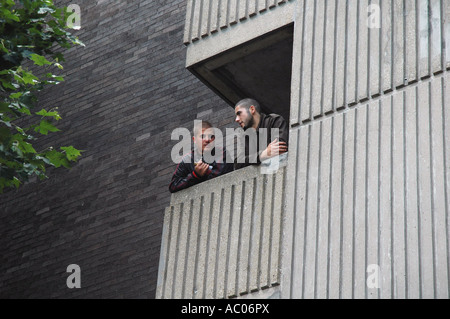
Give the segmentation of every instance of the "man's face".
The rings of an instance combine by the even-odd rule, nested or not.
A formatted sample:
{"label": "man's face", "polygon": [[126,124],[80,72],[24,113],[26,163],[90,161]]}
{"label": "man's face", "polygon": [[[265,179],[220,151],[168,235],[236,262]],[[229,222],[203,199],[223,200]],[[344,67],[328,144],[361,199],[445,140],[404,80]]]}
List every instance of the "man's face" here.
{"label": "man's face", "polygon": [[213,148],[214,147],[214,143],[213,143],[215,139],[214,130],[213,128],[205,128],[207,129],[203,129],[195,136],[193,138],[194,143],[198,151],[202,154],[206,151],[204,150],[209,150]]}
{"label": "man's face", "polygon": [[235,116],[236,114],[235,122],[236,122],[245,130],[251,127],[254,123],[254,119],[252,114],[251,111],[253,107],[251,107],[248,111],[245,107],[237,106],[235,109]]}

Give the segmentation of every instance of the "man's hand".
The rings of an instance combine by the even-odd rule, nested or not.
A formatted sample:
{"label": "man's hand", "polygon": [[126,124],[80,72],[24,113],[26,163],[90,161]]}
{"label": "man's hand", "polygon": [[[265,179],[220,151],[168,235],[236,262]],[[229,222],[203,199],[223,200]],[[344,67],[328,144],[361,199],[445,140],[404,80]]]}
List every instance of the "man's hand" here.
{"label": "man's hand", "polygon": [[209,168],[209,164],[202,162],[201,161],[197,163],[195,167],[195,172],[198,176],[203,177],[206,175],[208,175]]}
{"label": "man's hand", "polygon": [[277,137],[273,142],[271,142],[268,146],[260,155],[260,161],[263,161],[272,157],[283,154],[284,153],[288,151],[287,144],[284,142],[279,142]]}

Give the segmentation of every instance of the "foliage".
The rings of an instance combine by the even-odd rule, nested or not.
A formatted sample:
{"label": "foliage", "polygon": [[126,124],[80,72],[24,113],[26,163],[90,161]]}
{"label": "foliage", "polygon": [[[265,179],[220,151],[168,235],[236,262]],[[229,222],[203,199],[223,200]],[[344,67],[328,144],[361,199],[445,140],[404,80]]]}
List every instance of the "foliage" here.
{"label": "foliage", "polygon": [[[0,194],[7,187],[17,187],[34,174],[43,179],[47,177],[45,173],[47,165],[58,167],[63,166],[69,169],[71,161],[76,161],[80,155],[80,151],[71,146],[58,148],[52,147],[42,150],[37,150],[33,144],[40,136],[59,131],[54,123],[62,118],[56,108],[47,110],[38,106],[37,93],[42,90],[48,85],[55,85],[65,80],[62,75],[53,74],[63,68],[61,63],[65,61],[62,51],[70,48],[74,45],[84,45],[67,30],[66,22],[69,16],[66,8],[59,8],[50,0],[22,0],[18,1],[8,0],[0,0]],[[33,69],[33,73],[27,66]]]}

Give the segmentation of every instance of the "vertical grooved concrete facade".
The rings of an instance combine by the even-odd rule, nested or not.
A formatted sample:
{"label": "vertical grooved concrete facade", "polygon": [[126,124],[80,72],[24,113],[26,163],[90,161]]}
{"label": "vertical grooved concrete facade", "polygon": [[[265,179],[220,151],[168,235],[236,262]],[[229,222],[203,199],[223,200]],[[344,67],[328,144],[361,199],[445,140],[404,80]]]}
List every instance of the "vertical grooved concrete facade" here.
{"label": "vertical grooved concrete facade", "polygon": [[[341,0],[337,1],[298,1],[299,13],[295,22],[293,76],[290,124],[297,126],[291,130],[290,154],[288,172],[287,197],[295,200],[288,201],[284,259],[282,269],[281,297],[286,298],[449,298],[449,199],[448,201],[449,167],[448,101],[450,57],[446,48],[450,42],[449,23],[450,14],[448,1],[362,1]],[[370,284],[373,264],[377,267],[377,288]],[[380,28],[368,28],[372,17],[376,18],[379,11]],[[291,152],[294,144],[298,152]]]}
{"label": "vertical grooved concrete facade", "polygon": [[[294,0],[281,3],[274,1],[233,1],[222,1],[217,24],[205,25],[205,12],[216,13],[214,5],[202,6],[203,1],[189,1],[184,41],[188,44],[187,65],[195,69],[195,63],[218,58],[250,40],[257,40],[265,32],[275,32],[281,21],[286,25],[294,22],[294,33],[291,93],[289,157],[283,194],[285,208],[282,221],[281,281],[276,293],[264,296],[290,298],[450,298],[450,224],[449,220],[450,154],[450,2],[446,0],[387,1],[375,0]],[[171,268],[174,272],[173,281],[167,281],[175,290],[160,297],[178,297],[176,269]],[[160,267],[160,276],[176,260],[162,251],[164,267]],[[207,194],[221,190],[220,182],[212,180]],[[184,207],[192,200],[198,201],[203,193],[183,199]],[[257,197],[249,196],[249,205],[258,205]],[[246,281],[246,274],[237,273],[237,282]],[[177,218],[176,212],[169,208],[165,214]],[[256,288],[252,296],[262,296]],[[166,223],[166,235],[172,228]],[[224,210],[234,209],[235,202]],[[207,252],[198,247],[200,255]],[[214,293],[201,296],[215,297]]]}

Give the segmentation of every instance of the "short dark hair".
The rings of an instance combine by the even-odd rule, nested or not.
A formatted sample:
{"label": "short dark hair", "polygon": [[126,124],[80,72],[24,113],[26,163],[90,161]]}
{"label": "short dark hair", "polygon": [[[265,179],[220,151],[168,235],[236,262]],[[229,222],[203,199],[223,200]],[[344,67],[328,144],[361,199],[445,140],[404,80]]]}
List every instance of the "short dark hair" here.
{"label": "short dark hair", "polygon": [[[207,121],[202,120],[201,130],[206,129],[211,128],[213,127],[211,123]],[[198,136],[196,135],[202,132],[199,131],[200,127],[201,126],[195,126],[194,124],[193,132],[194,136]]]}
{"label": "short dark hair", "polygon": [[244,108],[248,111],[252,105],[253,106],[254,106],[256,111],[260,114],[261,113],[261,109],[260,105],[255,99],[249,98],[245,98],[237,103],[234,107],[238,107],[239,106]]}

